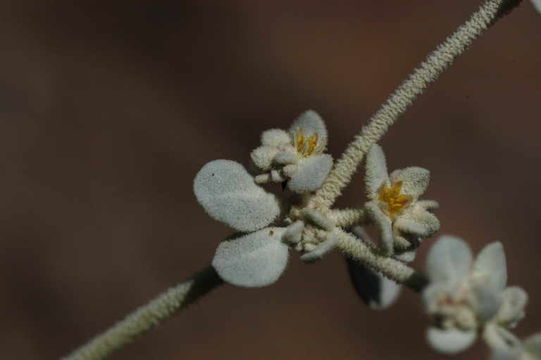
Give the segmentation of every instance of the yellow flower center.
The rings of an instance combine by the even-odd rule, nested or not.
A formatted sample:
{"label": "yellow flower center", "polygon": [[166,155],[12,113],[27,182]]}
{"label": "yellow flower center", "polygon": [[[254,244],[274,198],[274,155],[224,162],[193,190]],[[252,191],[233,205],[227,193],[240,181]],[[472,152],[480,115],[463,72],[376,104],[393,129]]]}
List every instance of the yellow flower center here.
{"label": "yellow flower center", "polygon": [[304,157],[308,157],[312,155],[316,151],[318,143],[319,137],[317,133],[311,136],[305,136],[301,128],[298,128],[295,134],[294,141],[296,149],[299,154]]}
{"label": "yellow flower center", "polygon": [[413,197],[401,193],[402,181],[398,181],[389,187],[385,184],[383,184],[379,191],[378,200],[385,205],[383,209],[389,217],[394,217],[400,213],[411,201]]}

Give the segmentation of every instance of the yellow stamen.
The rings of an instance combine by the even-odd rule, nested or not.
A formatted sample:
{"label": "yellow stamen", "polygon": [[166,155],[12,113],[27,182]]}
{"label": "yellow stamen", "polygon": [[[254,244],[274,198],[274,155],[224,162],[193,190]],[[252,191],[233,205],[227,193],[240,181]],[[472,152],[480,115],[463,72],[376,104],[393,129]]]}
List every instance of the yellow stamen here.
{"label": "yellow stamen", "polygon": [[399,181],[388,187],[384,183],[379,191],[378,200],[384,204],[385,206],[383,210],[391,217],[395,217],[397,215],[411,202],[412,198],[411,196],[402,194],[401,191],[402,186],[402,182]]}
{"label": "yellow stamen", "polygon": [[298,128],[295,134],[295,146],[297,151],[300,155],[304,157],[308,157],[312,155],[316,150],[318,145],[319,136],[316,132],[314,135],[307,137],[304,134],[301,128]]}

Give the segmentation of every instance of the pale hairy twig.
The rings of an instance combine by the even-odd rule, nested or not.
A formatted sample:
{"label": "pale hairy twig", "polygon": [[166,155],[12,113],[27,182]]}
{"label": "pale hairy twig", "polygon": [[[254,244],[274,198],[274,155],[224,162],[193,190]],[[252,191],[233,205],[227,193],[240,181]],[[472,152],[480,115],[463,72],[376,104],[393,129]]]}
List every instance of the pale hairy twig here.
{"label": "pale hairy twig", "polygon": [[353,235],[342,230],[336,229],[334,233],[337,241],[336,246],[353,259],[360,262],[394,281],[405,285],[416,291],[420,291],[426,286],[427,282],[426,278],[421,274],[417,272],[412,268],[402,262],[382,254],[378,254],[377,250],[369,246]]}
{"label": "pale hairy twig", "polygon": [[[471,18],[432,52],[427,58],[390,96],[348,147],[322,186],[312,198],[308,199],[307,207],[319,209],[322,213],[329,213],[329,208],[349,182],[368,149],[380,139],[388,129],[425,89],[430,84],[435,81],[470,44],[507,11],[518,4],[521,0],[487,0]],[[136,311],[64,358],[66,360],[93,360],[104,359],[113,352],[172,316],[187,305],[223,283],[213,268],[209,267],[182,283],[170,289]],[[393,280],[419,291],[426,285],[426,279],[411,268],[400,261],[379,254],[354,236],[336,227],[332,232],[336,237],[329,245],[335,245],[348,255]],[[349,213],[360,218],[361,214]]]}
{"label": "pale hairy twig", "polygon": [[328,212],[327,215],[334,223],[336,227],[347,228],[357,225],[364,224],[369,221],[369,219],[364,209],[354,209],[349,208],[345,209],[333,209]]}
{"label": "pale hairy twig", "polygon": [[179,284],[171,288],[148,303],[135,311],[103,333],[98,335],[87,343],[62,359],[66,360],[96,360],[105,358],[115,351],[139,336],[158,325],[199,298],[203,296],[223,282],[213,268],[209,266],[186,281]]}
{"label": "pale hairy twig", "polygon": [[473,41],[477,38],[500,17],[522,0],[487,0],[470,18],[467,22],[462,25],[430,54],[420,65],[387,99],[381,107],[370,119],[368,123],[349,145],[327,178],[323,185],[309,202],[309,206],[322,209],[330,207],[341,193],[345,186],[349,183],[359,164],[370,147],[381,139],[388,129],[406,110],[423,91],[441,75],[453,62],[456,58],[466,50]]}

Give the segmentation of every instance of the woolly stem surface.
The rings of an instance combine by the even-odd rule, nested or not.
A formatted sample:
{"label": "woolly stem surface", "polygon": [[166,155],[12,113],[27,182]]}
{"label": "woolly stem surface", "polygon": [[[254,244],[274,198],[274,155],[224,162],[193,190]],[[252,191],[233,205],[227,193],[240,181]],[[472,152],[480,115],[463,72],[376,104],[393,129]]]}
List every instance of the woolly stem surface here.
{"label": "woolly stem surface", "polygon": [[372,145],[378,142],[392,124],[411,106],[418,96],[446,70],[460,54],[464,53],[471,43],[500,18],[519,4],[521,0],[488,0],[461,26],[432,52],[427,57],[413,72],[387,99],[380,108],[370,119],[368,123],[349,145],[317,193],[309,202],[310,207],[323,209],[331,206],[342,191],[349,183],[359,164]]}
{"label": "woolly stem surface", "polygon": [[98,335],[62,359],[66,360],[93,360],[104,359],[114,352],[144,333],[159,325],[163,321],[170,317],[223,283],[221,279],[213,268],[209,266],[186,281],[172,287],[145,305],[137,309],[133,312],[104,332]]}
{"label": "woolly stem surface", "polygon": [[403,284],[418,292],[422,290],[427,284],[427,280],[425,276],[417,272],[412,268],[402,262],[387,256],[378,254],[377,249],[372,248],[356,237],[342,230],[335,230],[335,234],[337,241],[336,246],[351,258],[369,267],[395,282]]}

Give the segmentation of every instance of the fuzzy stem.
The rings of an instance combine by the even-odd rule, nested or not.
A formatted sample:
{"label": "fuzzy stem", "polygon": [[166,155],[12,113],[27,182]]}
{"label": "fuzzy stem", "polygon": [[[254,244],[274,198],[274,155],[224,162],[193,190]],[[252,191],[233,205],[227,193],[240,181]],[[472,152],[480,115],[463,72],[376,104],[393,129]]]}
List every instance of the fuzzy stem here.
{"label": "fuzzy stem", "polygon": [[396,90],[390,95],[382,106],[370,119],[368,123],[349,145],[322,186],[308,204],[312,207],[322,209],[329,208],[341,193],[343,189],[350,181],[359,164],[370,147],[377,142],[425,89],[432,83],[452,64],[455,59],[467,49],[472,42],[501,17],[512,10],[522,0],[487,0],[470,18],[467,22],[462,25],[430,54]]}
{"label": "fuzzy stem", "polygon": [[365,224],[370,221],[364,209],[359,209],[348,208],[344,209],[333,209],[329,211],[328,215],[330,219],[334,222],[335,226],[343,228],[348,228],[356,225]]}
{"label": "fuzzy stem", "polygon": [[112,353],[153,328],[172,316],[177,312],[223,283],[213,268],[209,266],[193,276],[188,280],[169,289],[145,305],[139,308],[122,320],[103,333],[98,335],[87,343],[62,359],[66,360],[93,360],[104,359]]}
{"label": "fuzzy stem", "polygon": [[335,234],[337,241],[336,246],[351,258],[360,262],[394,281],[405,285],[416,291],[421,291],[426,286],[428,282],[425,276],[417,272],[412,268],[402,262],[386,256],[377,254],[377,250],[372,249],[363,242],[352,235],[342,230],[335,230]]}

